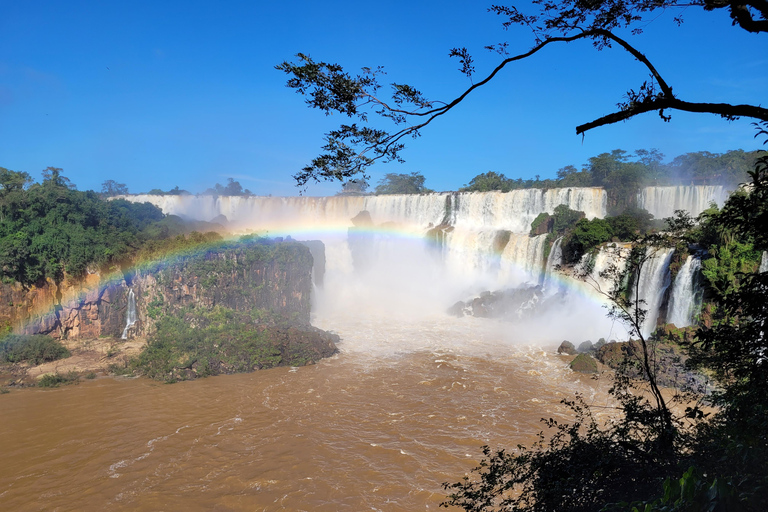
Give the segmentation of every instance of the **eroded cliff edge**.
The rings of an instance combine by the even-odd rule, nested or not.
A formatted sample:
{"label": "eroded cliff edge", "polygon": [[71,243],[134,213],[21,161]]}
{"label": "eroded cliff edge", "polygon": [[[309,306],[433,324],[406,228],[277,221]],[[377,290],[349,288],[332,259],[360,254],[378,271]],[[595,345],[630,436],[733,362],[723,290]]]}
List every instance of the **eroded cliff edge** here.
{"label": "eroded cliff edge", "polygon": [[[63,340],[71,346],[74,340],[120,338],[148,340],[147,349],[130,363],[123,361],[125,370],[145,374],[165,380],[175,380],[220,373],[231,373],[275,366],[308,364],[335,353],[338,336],[310,326],[313,258],[307,245],[297,242],[253,238],[201,247],[107,277],[92,274],[77,282],[45,283],[25,289],[19,284],[0,285],[0,328],[20,334],[46,334]],[[163,351],[162,361],[148,359],[147,353],[156,355]],[[128,322],[129,310],[135,311],[135,322]]]}

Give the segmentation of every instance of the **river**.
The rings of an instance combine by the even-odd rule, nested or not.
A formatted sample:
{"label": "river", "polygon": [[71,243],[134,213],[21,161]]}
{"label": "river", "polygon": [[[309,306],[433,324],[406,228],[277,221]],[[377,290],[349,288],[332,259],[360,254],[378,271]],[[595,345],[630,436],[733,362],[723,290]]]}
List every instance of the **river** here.
{"label": "river", "polygon": [[503,447],[532,442],[542,427],[540,417],[568,417],[559,400],[581,391],[592,401],[603,402],[606,383],[572,373],[553,347],[530,346],[514,340],[510,325],[482,319],[440,316],[393,321],[388,317],[361,317],[349,311],[314,318],[319,327],[335,328],[343,338],[338,355],[309,367],[285,368],[164,385],[145,379],[101,378],[58,389],[28,389],[0,396],[2,453],[0,469],[0,509],[21,511],[110,510],[354,511],[363,510],[397,511],[434,510],[446,498],[441,483],[458,481],[477,464],[482,444]]}

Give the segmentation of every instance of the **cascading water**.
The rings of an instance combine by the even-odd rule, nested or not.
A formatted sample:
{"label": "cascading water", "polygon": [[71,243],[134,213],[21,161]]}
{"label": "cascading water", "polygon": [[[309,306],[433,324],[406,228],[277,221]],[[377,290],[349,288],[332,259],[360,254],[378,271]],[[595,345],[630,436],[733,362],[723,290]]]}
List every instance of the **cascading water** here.
{"label": "cascading water", "polygon": [[[547,289],[544,295],[564,295],[555,306],[548,307],[555,321],[532,323],[528,332],[519,336],[533,338],[563,336],[552,329],[601,338],[604,328],[612,329],[612,323],[605,320],[605,298],[595,291],[553,271],[562,258],[561,241],[556,241],[546,262],[544,258],[546,235],[529,237],[531,223],[541,212],[552,214],[558,205],[585,212],[587,218],[603,218],[606,212],[607,192],[599,188],[544,189],[527,189],[508,192],[448,193],[417,195],[308,197],[127,196],[130,201],[151,202],[166,212],[195,220],[210,221],[218,217],[232,231],[256,231],[272,236],[290,235],[294,238],[323,240],[326,250],[327,289],[317,294],[339,307],[384,311],[397,310],[414,315],[442,314],[453,302],[478,295],[484,291],[536,286]],[[596,254],[594,280],[599,282],[601,265],[608,265],[622,250],[605,249]],[[356,226],[350,220],[365,210],[370,216],[370,221]],[[642,291],[655,296],[649,283]],[[649,307],[658,307],[659,300],[649,301]],[[656,311],[648,313],[655,323]],[[428,240],[433,241],[437,247],[430,247]]]}
{"label": "cascading water", "polygon": [[671,323],[680,328],[690,326],[693,322],[700,306],[701,298],[701,291],[698,285],[698,273],[700,268],[701,262],[699,258],[692,256],[688,256],[684,264],[680,269],[675,279],[670,297],[668,309],[667,322]]}
{"label": "cascading water", "polygon": [[661,219],[674,216],[675,210],[687,210],[692,217],[696,217],[714,202],[719,206],[723,205],[729,194],[729,190],[722,186],[664,186],[660,187],[646,187],[637,195],[638,207],[645,209],[657,219]]}
{"label": "cascading water", "polygon": [[763,250],[762,256],[761,263],[759,267],[759,272],[768,272],[768,252],[764,251]]}
{"label": "cascading water", "polygon": [[[669,266],[674,250],[670,249],[661,249],[647,248],[648,259],[642,269],[637,287],[637,299],[644,301],[641,306],[646,312],[645,320],[642,325],[641,333],[647,338],[655,329],[661,303],[665,292],[671,281]],[[636,292],[632,290],[633,296]]]}
{"label": "cascading water", "polygon": [[137,319],[135,297],[133,290],[129,289],[127,305],[126,312],[126,325],[121,336],[121,339],[127,339],[128,330],[136,323]]}

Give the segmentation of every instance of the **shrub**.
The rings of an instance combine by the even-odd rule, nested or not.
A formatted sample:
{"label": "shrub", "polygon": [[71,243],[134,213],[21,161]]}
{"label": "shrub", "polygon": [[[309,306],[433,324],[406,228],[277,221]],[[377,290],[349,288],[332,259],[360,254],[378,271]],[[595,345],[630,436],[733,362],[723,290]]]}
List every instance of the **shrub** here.
{"label": "shrub", "polygon": [[59,342],[45,335],[9,335],[0,342],[0,362],[10,363],[27,362],[34,365],[38,365],[47,362],[58,360],[70,356],[70,352]]}
{"label": "shrub", "polygon": [[49,387],[57,387],[62,384],[69,384],[79,382],[79,376],[76,372],[72,371],[62,375],[57,373],[55,374],[45,374],[38,382],[38,387],[48,388]]}

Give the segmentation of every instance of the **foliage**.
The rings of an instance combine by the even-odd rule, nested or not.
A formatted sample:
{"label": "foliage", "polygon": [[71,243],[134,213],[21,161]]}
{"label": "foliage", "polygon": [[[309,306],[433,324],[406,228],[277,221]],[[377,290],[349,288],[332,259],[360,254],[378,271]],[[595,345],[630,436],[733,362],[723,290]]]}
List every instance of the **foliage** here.
{"label": "foliage", "polygon": [[107,180],[102,183],[102,189],[101,193],[102,197],[111,197],[119,195],[125,195],[129,194],[127,185],[115,182],[114,180]]}
{"label": "foliage", "polygon": [[37,383],[38,387],[46,388],[57,387],[62,384],[68,384],[79,383],[79,375],[76,371],[71,371],[66,374],[61,374],[57,373],[53,374],[44,374]]}
{"label": "foliage", "polygon": [[338,195],[362,195],[366,193],[369,187],[368,182],[364,179],[353,179],[347,181],[342,184],[342,190]]}
{"label": "foliage", "polygon": [[227,185],[225,186],[218,183],[215,184],[214,188],[210,188],[203,192],[203,195],[241,196],[248,196],[252,195],[251,191],[247,189],[243,189],[242,185],[231,177],[227,179]]}
{"label": "foliage", "polygon": [[536,236],[542,226],[546,226],[550,222],[551,217],[548,213],[542,212],[532,221],[531,225],[530,236]]}
{"label": "foliage", "polygon": [[607,220],[595,218],[591,220],[580,219],[563,242],[562,246],[564,262],[571,264],[578,262],[583,254],[605,242],[610,241],[613,235],[610,225]]}
{"label": "foliage", "polygon": [[408,174],[387,173],[380,181],[375,190],[375,194],[419,194],[433,192],[433,191],[425,187],[425,177],[421,174],[417,172],[413,172]]}
{"label": "foliage", "polygon": [[0,362],[5,363],[13,363],[26,362],[32,365],[39,365],[43,363],[65,358],[70,356],[70,352],[58,341],[46,335],[8,335],[0,341]]}
{"label": "foliage", "polygon": [[730,483],[717,478],[709,479],[695,467],[691,465],[679,479],[667,478],[663,484],[663,496],[651,501],[618,504],[623,509],[628,509],[632,512],[696,512],[739,511],[744,510]]}
{"label": "foliage", "polygon": [[156,188],[151,190],[146,193],[149,195],[191,195],[191,193],[185,190],[181,189],[177,186],[173,187],[175,188],[165,191]]}
{"label": "foliage", "polygon": [[761,253],[753,248],[752,244],[734,241],[721,246],[715,245],[709,247],[709,257],[703,260],[701,271],[711,295],[715,296],[721,299],[739,290],[742,275],[755,272],[759,265]]}
{"label": "foliage", "polygon": [[245,372],[272,367],[282,364],[304,364],[308,362],[297,354],[289,354],[289,359],[285,360],[278,344],[270,335],[270,330],[258,327],[266,313],[262,311],[255,311],[249,314],[238,312],[221,306],[217,306],[210,311],[193,308],[188,308],[176,315],[164,315],[156,324],[157,331],[150,339],[146,349],[132,363],[132,369],[138,373],[154,379],[170,382],[224,373]]}
{"label": "foliage", "polygon": [[[652,430],[642,423],[643,417],[632,418],[625,416],[615,425],[602,429],[581,396],[577,395],[575,399],[562,401],[574,411],[573,423],[561,423],[551,418],[541,421],[553,432],[548,440],[543,432],[539,432],[539,440],[529,449],[519,445],[513,453],[502,450],[492,452],[488,446],[483,447],[483,458],[473,477],[466,477],[460,482],[444,485],[451,493],[443,506],[457,506],[469,512],[482,512],[494,510],[536,512],[564,511],[571,512],[591,512],[601,509],[605,503],[636,500],[653,492],[663,481],[663,472],[659,470],[670,466],[673,461],[658,451]],[[637,400],[626,395],[629,407],[644,412]]]}
{"label": "foliage", "polygon": [[75,277],[83,276],[89,267],[118,264],[131,256],[145,239],[141,232],[152,223],[163,218],[162,212],[153,205],[134,203],[123,200],[105,201],[92,191],[80,192],[61,173],[61,169],[49,168],[44,172],[44,182],[31,184],[28,175],[6,170],[2,172],[2,193],[0,197],[0,270],[2,276],[29,285],[46,278],[62,281],[65,273]]}
{"label": "foliage", "polygon": [[572,210],[566,205],[558,205],[553,212],[553,233],[560,236],[564,235],[567,231],[576,225],[585,216],[583,212]]}
{"label": "foliage", "polygon": [[[707,0],[692,2],[635,0],[624,2],[584,2],[577,0],[558,2],[536,0],[527,7],[535,12],[527,13],[514,6],[494,5],[488,10],[504,18],[503,28],[518,26],[533,33],[534,48],[516,55],[509,55],[509,42],[485,46],[502,57],[498,65],[482,79],[472,81],[472,85],[454,99],[447,101],[432,101],[410,84],[390,83],[390,100],[382,95],[383,85],[378,81],[385,71],[381,68],[364,67],[361,74],[349,74],[338,64],[316,61],[304,53],[296,54],[297,62],[283,62],[275,67],[288,75],[287,86],[303,96],[308,105],[329,115],[339,113],[353,120],[327,133],[321,154],[294,176],[300,187],[312,180],[345,180],[364,173],[376,161],[400,161],[405,137],[416,137],[432,122],[450,111],[477,89],[491,81],[509,64],[532,57],[547,46],[584,40],[592,43],[598,50],[616,44],[642,65],[651,77],[626,93],[624,101],[618,102],[617,111],[576,127],[576,134],[582,134],[594,128],[623,121],[647,112],[657,112],[663,121],[670,120],[669,110],[716,114],[728,119],[740,117],[768,120],[768,109],[758,105],[694,102],[681,100],[647,57],[614,31],[628,29],[633,36],[642,32],[643,24],[668,11],[676,12],[675,21],[681,23],[684,9],[697,6],[708,10],[727,8],[737,26],[754,33],[768,32],[768,2],[761,0],[726,2]],[[475,70],[471,53],[465,48],[456,47],[449,50],[449,56],[460,59],[460,73],[472,79]],[[627,183],[614,181],[619,190],[632,188],[637,177],[637,169],[626,168]],[[392,131],[375,127],[369,117],[379,117],[394,124]],[[622,210],[628,194],[620,193],[609,206]],[[578,182],[582,177],[568,169],[563,174]]]}
{"label": "foliage", "polygon": [[503,174],[498,174],[490,170],[489,172],[480,174],[476,176],[466,185],[458,190],[462,192],[481,192],[496,191],[507,192],[514,188],[516,188],[514,180],[508,178]]}

